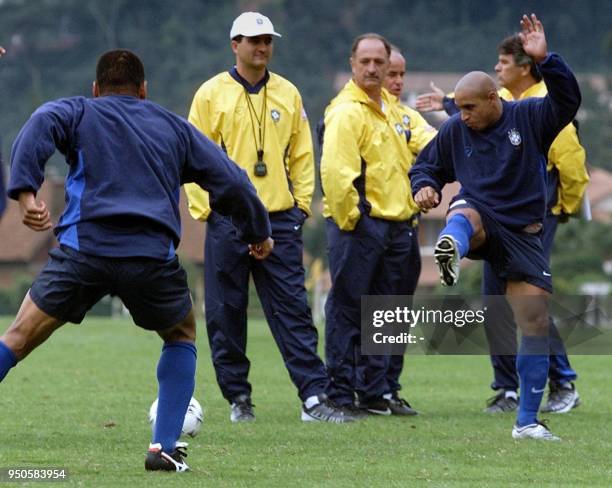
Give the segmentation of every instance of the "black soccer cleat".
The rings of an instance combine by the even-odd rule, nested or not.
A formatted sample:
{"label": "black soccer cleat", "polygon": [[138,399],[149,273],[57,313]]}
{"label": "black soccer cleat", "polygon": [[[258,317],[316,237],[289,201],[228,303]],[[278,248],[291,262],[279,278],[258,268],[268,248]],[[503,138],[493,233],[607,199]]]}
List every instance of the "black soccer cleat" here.
{"label": "black soccer cleat", "polygon": [[389,401],[382,397],[378,398],[374,398],[367,401],[360,400],[358,405],[360,409],[370,415],[390,416],[392,413],[389,403]]}
{"label": "black soccer cleat", "polygon": [[160,443],[150,444],[145,460],[145,471],[158,471],[183,472],[190,471],[189,466],[185,463],[184,458],[188,456],[185,451],[188,443],[182,442],[177,442],[174,450],[171,454],[163,452]]}
{"label": "black soccer cleat", "polygon": [[388,404],[392,415],[399,416],[414,416],[419,413],[411,406],[406,399],[401,398],[396,393],[388,400]]}
{"label": "black soccer cleat", "polygon": [[454,238],[448,234],[440,237],[434,249],[434,257],[435,261],[438,266],[442,285],[447,286],[453,286],[457,284],[460,270],[459,263],[460,259],[458,247]]}

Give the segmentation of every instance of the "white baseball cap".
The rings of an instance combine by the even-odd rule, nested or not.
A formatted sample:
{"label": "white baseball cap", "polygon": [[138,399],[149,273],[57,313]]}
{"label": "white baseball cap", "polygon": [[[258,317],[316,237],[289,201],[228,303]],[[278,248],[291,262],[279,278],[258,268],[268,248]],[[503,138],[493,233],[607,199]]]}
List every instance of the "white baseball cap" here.
{"label": "white baseball cap", "polygon": [[263,35],[272,35],[282,37],[281,35],[274,31],[274,28],[269,18],[257,12],[244,12],[236,18],[233,22],[230,34],[230,39],[234,39],[236,36],[240,35],[248,37],[253,37]]}

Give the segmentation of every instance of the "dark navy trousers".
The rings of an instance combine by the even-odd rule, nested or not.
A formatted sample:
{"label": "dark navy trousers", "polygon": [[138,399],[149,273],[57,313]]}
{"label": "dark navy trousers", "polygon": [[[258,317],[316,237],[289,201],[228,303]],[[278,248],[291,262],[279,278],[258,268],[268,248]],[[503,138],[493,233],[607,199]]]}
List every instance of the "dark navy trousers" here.
{"label": "dark navy trousers", "polygon": [[361,355],[361,297],[365,295],[393,295],[409,289],[413,281],[420,271],[420,257],[416,263],[410,262],[414,255],[419,256],[415,230],[409,222],[394,222],[362,215],[355,229],[349,232],[340,230],[332,219],[327,219],[328,254],[332,285],[325,307],[326,319],[326,361],[330,382],[328,396],[339,405],[353,404],[356,395],[364,401],[377,398],[399,386],[398,381],[404,358],[384,355]]}
{"label": "dark navy trousers", "polygon": [[247,244],[239,239],[230,220],[213,212],[209,218],[205,243],[205,297],[207,330],[217,381],[224,397],[231,403],[237,396],[244,394],[251,396],[251,386],[248,379],[250,364],[246,354],[247,342],[247,314],[249,279],[251,274],[270,329],[280,351],[292,381],[296,385],[301,400],[325,392],[328,382],[324,364],[317,353],[318,333],[313,324],[304,283],[302,226],[306,216],[296,207],[289,210],[270,214],[274,250],[266,260],[258,261],[249,256]]}
{"label": "dark navy trousers", "polygon": [[[550,357],[549,378],[552,383],[570,382],[576,379],[577,375],[570,365],[563,342],[551,316],[549,320]],[[490,347],[494,350],[496,343],[501,350],[517,350],[516,324],[511,309],[507,307],[497,307],[499,313],[491,327],[484,327]],[[519,380],[516,367],[516,355],[501,355],[491,354],[491,361],[494,371],[494,380],[490,387],[495,390],[501,389],[517,391],[519,386]],[[485,260],[483,270],[482,295],[505,295],[505,281],[497,276],[490,265]],[[542,242],[546,259],[550,262],[550,256],[558,222],[558,216],[548,215],[545,219],[542,234]]]}

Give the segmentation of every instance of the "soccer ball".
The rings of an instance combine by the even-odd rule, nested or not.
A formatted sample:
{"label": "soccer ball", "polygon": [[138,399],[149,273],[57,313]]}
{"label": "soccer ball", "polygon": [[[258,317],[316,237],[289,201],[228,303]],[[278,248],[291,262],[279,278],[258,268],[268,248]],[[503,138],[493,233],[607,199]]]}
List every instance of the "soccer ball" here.
{"label": "soccer ball", "polygon": [[[202,408],[199,402],[193,397],[192,397],[188,406],[185,416],[182,428],[182,434],[194,437],[198,434],[201,429],[204,417]],[[154,430],[157,416],[158,400],[157,398],[150,407],[149,412],[148,419],[152,429]]]}

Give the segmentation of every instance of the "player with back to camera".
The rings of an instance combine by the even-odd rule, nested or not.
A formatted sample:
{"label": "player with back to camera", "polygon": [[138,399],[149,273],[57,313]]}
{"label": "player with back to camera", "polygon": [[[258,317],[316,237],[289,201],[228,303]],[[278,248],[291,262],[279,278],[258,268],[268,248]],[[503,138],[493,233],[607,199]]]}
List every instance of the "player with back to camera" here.
{"label": "player with back to camera", "polygon": [[210,192],[212,207],[220,213],[231,215],[255,258],[264,259],[273,247],[267,213],[245,173],[214,144],[182,118],[147,100],[144,68],[139,58],[129,51],[121,49],[104,53],[98,61],[92,99],[81,97],[64,98],[44,104],[37,109],[21,130],[13,145],[8,193],[10,198],[18,200],[25,225],[38,232],[53,228],[49,207],[35,196],[43,181],[45,163],[57,149],[65,156],[69,169],[65,184],[66,206],[54,230],[60,245],[49,252],[50,258],[30,288],[13,323],[0,338],[0,382],[13,367],[66,322],[80,323],[89,309],[108,293],[120,297],[138,326],[158,333],[164,342],[157,369],[159,388],[158,416],[145,463],[145,470],[184,471],[190,470],[184,460],[186,443],[178,442],[185,413],[194,390],[196,362],[195,321],[185,273],[175,253],[180,237],[179,191],[182,183],[195,182]]}
{"label": "player with back to camera", "polygon": [[549,366],[548,310],[547,297],[552,291],[551,275],[540,237],[546,206],[546,155],[555,137],[574,117],[580,105],[581,97],[577,82],[569,68],[558,54],[549,53],[542,23],[533,15],[521,18],[523,50],[538,64],[549,93],[544,98],[531,98],[516,102],[501,101],[494,80],[482,72],[471,72],[461,78],[455,89],[455,103],[461,112],[444,123],[434,141],[422,151],[410,172],[413,193],[417,205],[426,210],[439,204],[441,188],[447,183],[458,180],[462,188],[449,207],[446,227],[441,231],[434,253],[443,285],[452,286],[457,283],[460,258],[467,256],[487,260],[500,277],[506,280],[505,293],[522,333],[517,365],[522,390],[517,419],[512,431],[513,439],[560,440],[536,417],[545,387]]}
{"label": "player with back to camera", "polygon": [[[6,198],[4,180],[4,169],[2,159],[2,142],[0,136],[0,218],[1,218],[6,206]],[[0,45],[0,59],[7,51]]]}

